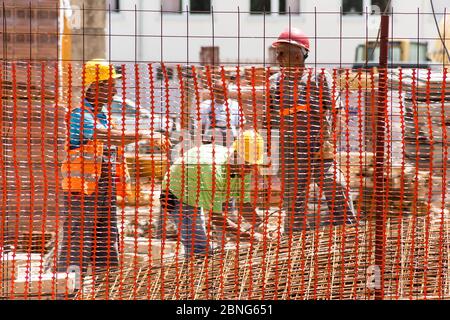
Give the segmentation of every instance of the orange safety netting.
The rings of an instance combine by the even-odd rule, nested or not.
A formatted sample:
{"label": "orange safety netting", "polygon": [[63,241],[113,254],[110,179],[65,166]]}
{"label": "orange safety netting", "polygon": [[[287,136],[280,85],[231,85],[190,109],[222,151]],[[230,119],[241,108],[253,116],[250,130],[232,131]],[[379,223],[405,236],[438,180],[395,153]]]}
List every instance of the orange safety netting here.
{"label": "orange safety netting", "polygon": [[339,69],[284,69],[255,66],[218,67],[190,65],[136,64],[108,65],[106,80],[100,66],[72,63],[12,63],[0,66],[2,144],[1,148],[0,297],[8,299],[273,299],[374,299],[377,292],[384,299],[448,298],[448,167],[447,130],[450,102],[447,70],[415,69],[361,70]]}

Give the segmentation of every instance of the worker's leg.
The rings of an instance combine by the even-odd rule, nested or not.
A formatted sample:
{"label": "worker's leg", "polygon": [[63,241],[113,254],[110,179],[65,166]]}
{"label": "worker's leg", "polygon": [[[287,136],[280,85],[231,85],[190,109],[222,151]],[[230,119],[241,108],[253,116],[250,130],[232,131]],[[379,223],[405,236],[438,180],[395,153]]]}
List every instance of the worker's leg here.
{"label": "worker's leg", "polygon": [[95,214],[94,244],[91,256],[91,260],[94,271],[99,272],[102,270],[118,267],[119,263],[119,252],[118,248],[119,236],[117,223],[116,200],[116,183],[115,172],[116,170],[114,161],[115,157],[115,150],[106,150],[104,156],[100,178],[98,182],[98,187],[96,201],[97,206]]}
{"label": "worker's leg", "polygon": [[94,243],[93,239],[94,227],[94,212],[95,200],[92,195],[86,195],[82,196],[81,194],[65,193],[65,214],[62,232],[62,237],[59,242],[57,257],[57,272],[75,272],[79,274],[85,273],[90,262],[92,247]]}
{"label": "worker's leg", "polygon": [[211,218],[212,225],[214,230],[214,240],[224,245],[227,238],[226,229],[227,224],[228,225],[229,221],[235,217],[235,202],[234,198],[228,198],[230,199],[222,204],[223,212],[221,213],[212,213]]}
{"label": "worker's leg", "polygon": [[108,191],[102,190],[98,197],[98,205],[95,226],[95,234],[94,236],[95,244],[92,251],[92,265],[97,271],[118,267],[119,263],[118,237],[119,237],[117,224],[116,205],[116,195],[115,190]]}
{"label": "worker's leg", "polygon": [[159,196],[160,202],[160,209],[156,217],[155,239],[161,239],[165,236],[165,232],[167,228],[167,224],[169,217],[169,212],[173,211],[175,206],[175,202],[178,199],[168,190],[161,190],[160,197]]}
{"label": "worker's leg", "polygon": [[230,197],[227,201],[222,204],[223,210],[225,212],[229,215],[231,216],[237,208],[236,207],[236,202],[234,198]]}
{"label": "worker's leg", "polygon": [[[312,179],[311,174],[308,174],[308,169],[305,163],[296,168],[296,175],[291,178],[292,182],[289,192],[296,195],[290,199],[293,199],[284,206],[286,212],[286,216],[284,226],[284,232],[288,234],[291,232],[301,232],[308,224],[308,207],[306,199],[307,192],[309,192],[309,186]],[[293,165],[291,170],[294,170]]]}
{"label": "worker's leg", "polygon": [[[217,141],[215,142],[227,147],[232,147],[233,142],[235,138],[232,129],[220,128],[216,128],[217,132],[216,137]],[[228,195],[227,200],[222,204],[224,220],[231,217],[234,216],[235,211],[239,209],[236,205],[236,199]],[[223,235],[223,228],[219,228],[219,239],[222,239]],[[219,217],[216,213],[215,218]],[[217,226],[220,224],[216,224]]]}
{"label": "worker's leg", "polygon": [[260,230],[263,226],[264,221],[262,217],[257,213],[256,208],[253,203],[244,203],[241,205],[239,205],[240,211],[240,213],[245,220],[251,225],[251,231],[252,229],[255,233],[257,231],[255,230]]}
{"label": "worker's leg", "polygon": [[283,208],[285,209],[286,215],[284,226],[284,232],[288,234],[291,232],[300,232],[309,226],[308,222],[310,218],[308,210],[307,196],[309,192],[310,184],[314,182],[314,177],[313,173],[314,167],[313,157],[318,148],[317,142],[313,139],[298,138],[295,144],[291,146],[292,150],[289,160],[284,164],[287,178],[285,179],[284,194],[289,195],[288,201],[285,202]]}
{"label": "worker's leg", "polygon": [[206,232],[204,216],[201,208],[197,208],[181,202],[177,198],[172,209],[167,211],[169,216],[174,222],[177,228],[179,236],[184,246],[186,256],[190,256],[192,254],[205,254],[211,251],[211,246],[209,245]]}
{"label": "worker's leg", "polygon": [[293,153],[294,149],[294,141],[288,141],[280,146],[280,157],[279,161],[280,165],[279,171],[280,183],[282,198],[282,207],[284,211],[285,215],[284,224],[284,232],[288,233],[291,225],[295,210],[296,209],[292,207],[295,205],[295,198],[296,194],[295,190],[296,170]]}
{"label": "worker's leg", "polygon": [[325,195],[328,207],[327,216],[321,218],[320,225],[327,225],[331,224],[336,225],[340,225],[346,223],[356,223],[356,216],[353,204],[350,198],[349,191],[347,187],[344,176],[338,167],[332,159],[325,159],[322,164],[318,164],[318,168],[322,167],[324,170],[315,170],[316,183],[323,186],[323,191]]}

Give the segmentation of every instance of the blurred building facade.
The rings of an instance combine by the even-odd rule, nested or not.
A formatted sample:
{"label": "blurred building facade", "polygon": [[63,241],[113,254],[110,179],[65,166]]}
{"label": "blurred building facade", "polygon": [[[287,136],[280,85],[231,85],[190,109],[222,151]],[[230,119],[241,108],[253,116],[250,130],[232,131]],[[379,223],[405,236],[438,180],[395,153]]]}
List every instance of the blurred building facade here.
{"label": "blurred building facade", "polygon": [[[213,59],[217,62],[234,64],[238,62],[246,64],[275,62],[269,45],[286,26],[291,25],[303,29],[311,38],[311,52],[309,63],[316,63],[324,65],[349,65],[355,60],[355,48],[367,39],[376,40],[380,19],[378,14],[369,14],[385,10],[390,0],[233,0],[229,1],[207,0],[109,0],[110,16],[107,22],[107,33],[112,35],[107,39],[108,57],[115,61],[155,61],[195,63]],[[438,37],[431,10],[430,1],[416,0],[407,1],[391,0],[389,10],[395,14],[391,24],[391,37],[405,39],[422,39],[427,42]],[[442,16],[446,4],[445,0],[434,0],[438,21]],[[266,8],[266,14],[261,13]]]}

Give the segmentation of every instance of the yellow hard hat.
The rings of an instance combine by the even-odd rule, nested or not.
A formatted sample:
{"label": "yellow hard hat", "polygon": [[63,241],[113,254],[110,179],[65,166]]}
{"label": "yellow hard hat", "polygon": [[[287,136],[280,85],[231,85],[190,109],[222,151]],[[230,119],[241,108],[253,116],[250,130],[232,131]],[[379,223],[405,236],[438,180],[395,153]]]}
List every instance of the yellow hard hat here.
{"label": "yellow hard hat", "polygon": [[[111,78],[115,79],[121,77],[121,74],[118,74],[112,65],[110,69],[110,64],[106,61],[102,59],[95,59],[88,61],[85,65],[85,77],[84,82],[86,87],[92,83],[99,81],[108,80]],[[98,65],[98,70],[97,68]]]}
{"label": "yellow hard hat", "polygon": [[233,144],[233,149],[237,151],[241,158],[243,158],[247,163],[252,164],[257,164],[259,165],[263,163],[264,145],[264,141],[261,135],[257,132],[253,130],[246,130],[240,134]]}

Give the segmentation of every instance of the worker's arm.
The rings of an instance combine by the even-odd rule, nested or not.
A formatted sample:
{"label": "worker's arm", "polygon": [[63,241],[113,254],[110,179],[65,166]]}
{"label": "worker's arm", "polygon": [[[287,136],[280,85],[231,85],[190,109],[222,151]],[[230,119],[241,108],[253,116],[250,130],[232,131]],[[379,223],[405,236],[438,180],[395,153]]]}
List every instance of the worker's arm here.
{"label": "worker's arm", "polygon": [[342,127],[346,124],[342,122],[346,120],[343,116],[345,112],[345,108],[343,108],[341,94],[335,91],[339,89],[332,89],[333,80],[331,76],[328,72],[324,72],[323,74],[319,74],[319,84],[322,88],[322,104],[324,112],[324,116],[326,116],[327,111],[331,111],[331,133],[336,135],[337,139],[339,139],[341,133]]}
{"label": "worker's arm", "polygon": [[238,204],[239,211],[240,211],[242,216],[247,222],[253,226],[254,230],[263,226],[263,221],[256,211],[256,207],[251,203],[243,203],[241,209]]}
{"label": "worker's arm", "polygon": [[243,218],[252,226],[250,230],[246,230],[239,228],[237,224],[233,222],[226,218],[223,214],[213,213],[213,217],[212,222],[218,227],[223,229],[224,224],[225,226],[225,232],[236,235],[239,234],[241,237],[248,238],[252,236],[252,234],[256,234],[255,238],[258,238],[258,234],[257,230],[261,228],[263,224],[262,218],[257,214],[256,209],[251,203],[243,203],[241,208],[238,204],[238,210]]}
{"label": "worker's arm", "polygon": [[204,139],[203,135],[205,134],[205,129],[210,127],[210,120],[209,118],[211,105],[211,101],[207,100],[202,102],[199,107],[194,109],[192,113],[193,123],[193,129],[194,141],[202,143]]}
{"label": "worker's arm", "polygon": [[240,226],[232,221],[226,218],[223,214],[219,213],[214,213],[213,211],[212,216],[212,223],[220,230],[230,236],[230,235],[235,237],[238,236],[244,239],[248,239],[252,238],[258,241],[262,239],[262,235],[257,232],[252,232],[252,230],[245,230]]}
{"label": "worker's arm", "polygon": [[79,108],[77,108],[71,112],[69,123],[69,136],[70,144],[76,147],[86,143],[93,138],[98,139],[105,143],[117,146],[122,146],[137,141],[145,139],[153,141],[154,145],[159,147],[165,150],[171,146],[169,139],[163,137],[158,133],[152,133],[149,131],[129,132],[123,132],[120,130],[115,129],[111,126],[102,125],[94,117],[91,113]]}
{"label": "worker's arm", "polygon": [[136,141],[143,140],[150,140],[156,146],[160,148],[166,152],[171,146],[170,140],[164,137],[159,133],[156,132],[152,133],[150,131],[128,132],[127,131],[123,132],[121,130],[113,129],[108,129],[96,127],[95,132],[97,138],[105,143],[117,146],[121,146],[132,143]]}
{"label": "worker's arm", "polygon": [[[228,95],[228,99],[231,99],[237,106],[236,112],[231,115],[235,124],[236,129],[240,129],[243,130],[248,129],[252,129],[254,125],[253,116],[253,106],[252,101],[253,97],[252,86],[244,85],[239,87],[240,92],[238,91],[238,87],[229,88]],[[260,94],[258,91],[256,95]]]}

